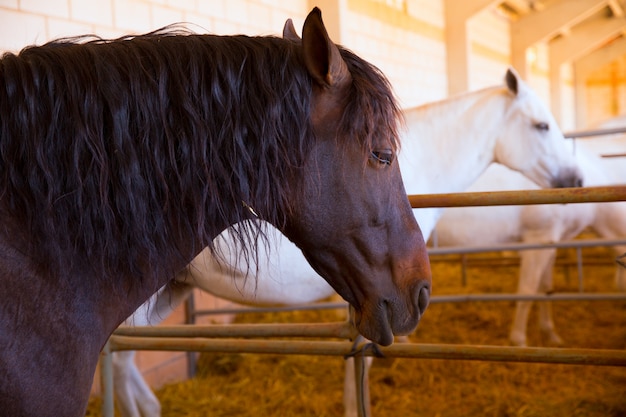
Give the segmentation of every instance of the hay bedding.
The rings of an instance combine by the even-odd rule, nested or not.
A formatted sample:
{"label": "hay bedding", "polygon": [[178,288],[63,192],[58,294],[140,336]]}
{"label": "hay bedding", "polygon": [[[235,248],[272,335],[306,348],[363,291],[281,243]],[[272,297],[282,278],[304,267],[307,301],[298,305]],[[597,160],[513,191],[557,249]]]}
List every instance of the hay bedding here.
{"label": "hay bedding", "polygon": [[[494,363],[470,361],[399,359],[394,360],[377,360],[369,376],[373,417],[400,416],[441,417],[473,416],[514,417],[611,417],[626,416],[626,368],[538,364]],[[198,376],[192,380],[168,386],[156,392],[163,406],[163,417],[174,416],[342,416],[343,359],[336,357],[202,354],[199,361]],[[430,306],[423,321],[411,339],[417,342],[431,342],[506,345],[514,302],[484,302],[469,304],[435,304]],[[556,302],[553,307],[557,328],[569,347],[624,349],[626,345],[626,302]],[[458,257],[433,258],[434,290],[436,294],[492,292],[515,292],[518,267],[509,263],[499,267],[469,267],[467,271],[468,284],[463,288]],[[605,263],[584,268],[586,291],[614,292],[614,268],[611,255],[603,249],[584,249],[585,257],[604,258]],[[241,322],[294,322],[337,321],[339,312],[297,312],[241,316]],[[564,268],[556,268],[554,281],[556,291],[576,291],[577,285]],[[542,346],[534,308],[529,324],[529,343]],[[98,401],[93,400],[87,415],[99,416]]]}

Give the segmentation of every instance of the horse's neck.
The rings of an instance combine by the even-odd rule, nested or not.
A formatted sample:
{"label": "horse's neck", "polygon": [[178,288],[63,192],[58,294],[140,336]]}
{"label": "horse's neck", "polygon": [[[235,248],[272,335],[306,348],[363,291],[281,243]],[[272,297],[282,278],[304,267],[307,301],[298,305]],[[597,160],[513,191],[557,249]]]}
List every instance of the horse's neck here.
{"label": "horse's neck", "polygon": [[[626,149],[626,135],[622,135],[614,138],[582,139],[578,140],[575,145],[576,153],[579,159],[583,158],[585,159],[581,162],[586,185],[601,185],[624,184],[626,175],[626,165],[623,157],[609,157],[605,158],[600,155],[618,155],[623,154]],[[596,173],[589,173],[586,171],[591,171],[595,169]]]}
{"label": "horse's neck", "polygon": [[[613,139],[594,139],[582,140],[577,146],[576,154],[578,162],[583,174],[586,186],[596,186],[619,185],[623,184],[626,173],[626,167],[622,158],[602,158],[602,154],[620,154],[626,146],[626,136]],[[626,237],[626,202],[613,202],[611,203],[594,203],[595,211],[592,226],[599,235],[606,239],[622,239]],[[615,248],[621,252],[623,246]]]}
{"label": "horse's neck", "polygon": [[497,135],[504,129],[507,95],[503,87],[493,87],[405,111],[406,134],[402,141],[401,166],[406,189],[409,194],[436,192],[456,192],[464,190],[471,185],[494,160]]}

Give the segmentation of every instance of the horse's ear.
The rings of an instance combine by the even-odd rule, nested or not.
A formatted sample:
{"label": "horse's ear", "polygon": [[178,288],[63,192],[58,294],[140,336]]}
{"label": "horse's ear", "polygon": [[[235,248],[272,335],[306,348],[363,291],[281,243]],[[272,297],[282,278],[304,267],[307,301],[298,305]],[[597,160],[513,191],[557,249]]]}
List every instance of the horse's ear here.
{"label": "horse's ear", "polygon": [[283,30],[283,38],[297,43],[301,42],[301,38],[299,36],[296,32],[292,19],[289,18],[285,23]]}
{"label": "horse's ear", "polygon": [[507,87],[512,94],[516,96],[522,96],[528,88],[517,72],[513,67],[508,67],[505,77],[505,80]]}
{"label": "horse's ear", "polygon": [[315,7],[309,14],[304,23],[302,34],[302,38],[304,61],[309,73],[318,85],[325,87],[340,87],[347,84],[351,78],[350,73],[342,57],[338,48],[330,39],[321,18],[321,12],[319,8]]}

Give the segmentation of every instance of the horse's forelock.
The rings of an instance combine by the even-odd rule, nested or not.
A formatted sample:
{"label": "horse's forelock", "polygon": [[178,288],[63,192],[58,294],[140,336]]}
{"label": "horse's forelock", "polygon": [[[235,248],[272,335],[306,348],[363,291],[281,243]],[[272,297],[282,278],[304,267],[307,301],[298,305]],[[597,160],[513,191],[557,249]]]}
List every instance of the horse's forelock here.
{"label": "horse's forelock", "polygon": [[[276,38],[218,37],[203,35],[174,36],[170,33],[156,33],[113,41],[94,40],[79,46],[69,40],[26,49],[19,57],[11,55],[0,61],[0,124],[0,176],[3,208],[40,238],[36,245],[47,248],[39,259],[47,259],[79,252],[92,259],[95,268],[111,273],[173,273],[161,270],[172,264],[166,257],[186,258],[210,243],[221,227],[250,217],[247,202],[265,219],[280,226],[298,194],[284,179],[294,177],[311,145],[312,134],[308,116],[311,86],[295,44]],[[247,227],[238,234],[242,249],[254,248],[258,234]]]}
{"label": "horse's forelock", "polygon": [[348,50],[341,49],[342,55],[353,78],[351,96],[349,100],[340,125],[343,135],[350,137],[357,137],[361,140],[360,144],[365,156],[377,147],[383,145],[391,146],[393,151],[397,151],[400,147],[399,136],[399,125],[403,120],[402,113],[398,105],[389,81],[379,69]]}

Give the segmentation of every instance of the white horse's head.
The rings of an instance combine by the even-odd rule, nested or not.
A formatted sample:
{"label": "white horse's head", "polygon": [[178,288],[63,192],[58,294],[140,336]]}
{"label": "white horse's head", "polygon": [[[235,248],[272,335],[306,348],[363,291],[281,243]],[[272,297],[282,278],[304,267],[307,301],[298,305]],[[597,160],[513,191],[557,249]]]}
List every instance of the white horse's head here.
{"label": "white horse's head", "polygon": [[506,124],[507,128],[498,136],[495,152],[495,161],[503,164],[522,173],[541,187],[573,187],[582,186],[583,178],[570,147],[552,114],[538,96],[519,76],[514,69],[509,68],[505,76],[506,86],[511,99],[505,116],[507,120]]}

